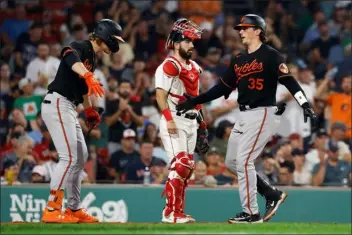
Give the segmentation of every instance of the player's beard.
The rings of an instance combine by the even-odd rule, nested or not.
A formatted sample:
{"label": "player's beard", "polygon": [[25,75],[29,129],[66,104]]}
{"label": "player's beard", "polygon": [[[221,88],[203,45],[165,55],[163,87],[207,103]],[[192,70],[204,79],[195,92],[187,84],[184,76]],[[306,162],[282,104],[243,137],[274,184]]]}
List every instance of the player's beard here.
{"label": "player's beard", "polygon": [[179,50],[179,54],[183,59],[187,60],[191,59],[192,55],[193,48],[188,50],[189,51],[184,50],[181,46]]}

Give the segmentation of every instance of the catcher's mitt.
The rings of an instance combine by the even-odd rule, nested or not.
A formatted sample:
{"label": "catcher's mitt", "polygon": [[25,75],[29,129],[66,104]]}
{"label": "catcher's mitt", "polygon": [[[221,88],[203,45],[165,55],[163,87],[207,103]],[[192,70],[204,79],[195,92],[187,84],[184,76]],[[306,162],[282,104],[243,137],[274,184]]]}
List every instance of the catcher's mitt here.
{"label": "catcher's mitt", "polygon": [[208,130],[205,128],[199,128],[197,132],[197,137],[196,146],[195,150],[200,154],[205,154],[209,150],[208,135]]}

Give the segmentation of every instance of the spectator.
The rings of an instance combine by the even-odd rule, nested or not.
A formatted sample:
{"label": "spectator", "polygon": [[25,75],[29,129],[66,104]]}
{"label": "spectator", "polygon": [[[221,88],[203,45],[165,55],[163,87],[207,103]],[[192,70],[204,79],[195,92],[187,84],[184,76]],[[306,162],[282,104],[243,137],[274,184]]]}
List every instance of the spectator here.
{"label": "spectator", "polygon": [[334,141],[329,141],[328,146],[328,158],[326,159],[320,156],[320,163],[316,164],[313,169],[312,186],[344,186],[351,185],[351,165],[346,162],[342,160],[339,160],[338,147],[337,143],[333,142]]}
{"label": "spectator", "polygon": [[40,41],[42,38],[42,33],[43,29],[41,23],[36,22],[32,24],[28,33],[26,32],[22,33],[17,39],[16,41],[15,52],[15,72],[23,76],[24,76],[26,68],[29,62],[36,57],[37,53],[37,46]]}
{"label": "spectator", "polygon": [[214,1],[204,0],[200,3],[202,4],[197,4],[195,5],[193,1],[187,0],[181,0],[183,1],[179,1],[179,11],[182,17],[184,17],[199,25],[200,24],[205,21],[209,22],[213,22],[216,16],[221,13],[222,7],[222,2],[220,1]]}
{"label": "spectator", "polygon": [[49,44],[45,42],[38,43],[37,57],[30,61],[27,68],[26,73],[26,78],[28,78],[34,83],[35,87],[34,93],[35,95],[44,96],[47,92],[47,86],[53,81],[55,77],[61,61],[57,58],[50,56],[49,52],[50,52]]}
{"label": "spectator", "polygon": [[311,148],[307,154],[306,155],[306,164],[308,169],[312,172],[313,168],[316,164],[320,162],[320,158],[324,158],[325,160],[327,157],[327,153],[326,155],[327,150],[326,145],[327,147],[327,142],[329,137],[327,132],[323,129],[319,129],[315,135],[315,138],[313,139]]}
{"label": "spectator", "polygon": [[147,21],[149,25],[154,25],[156,21],[156,20],[162,13],[166,11],[165,8],[165,0],[152,0],[152,4],[151,7],[142,13],[142,20],[143,20]]}
{"label": "spectator", "polygon": [[221,156],[218,149],[215,147],[213,147],[207,152],[206,157],[207,171],[207,175],[210,175],[215,176],[221,174],[225,171],[226,167],[224,163],[225,162],[220,159],[224,159],[224,156]]}
{"label": "spectator", "polygon": [[22,4],[16,4],[14,18],[9,18],[4,20],[0,28],[1,30],[1,40],[4,45],[14,44],[19,36],[21,34],[28,31],[29,27],[29,22],[26,18],[26,10],[24,5]]}
{"label": "spectator", "polygon": [[123,72],[126,66],[122,57],[123,56],[123,52],[121,51],[118,52],[111,55],[111,64],[109,67],[109,73],[111,77],[120,82],[122,73]]}
{"label": "spectator", "polygon": [[280,163],[279,173],[279,177],[277,185],[286,186],[292,186],[294,182],[294,178],[293,174],[295,169],[294,163],[291,161],[282,161],[284,162]]}
{"label": "spectator", "polygon": [[[211,140],[210,145],[210,147],[214,147],[218,150],[221,155],[225,157],[226,155],[228,140],[230,136],[232,128],[233,128],[234,124],[226,120],[222,120],[218,125],[215,132],[215,137]],[[221,161],[224,161],[224,159],[221,159]]]}
{"label": "spectator", "polygon": [[312,42],[311,50],[311,54],[310,61],[313,65],[315,69],[314,68],[314,73],[316,77],[320,77],[324,75],[326,71],[330,68],[329,61],[327,60],[329,56],[330,50],[333,46],[341,44],[340,43],[339,38],[336,36],[330,36],[328,26],[326,21],[322,21],[318,23],[318,27],[320,35],[320,37],[316,39]]}
{"label": "spectator", "polygon": [[150,59],[151,56],[157,52],[157,46],[155,42],[157,41],[156,35],[155,31],[150,29],[148,25],[148,22],[144,20],[140,20],[137,25],[133,27],[130,34],[129,43],[134,50],[134,53],[139,57],[145,60]]}
{"label": "spectator", "polygon": [[19,83],[19,88],[23,91],[23,95],[16,99],[14,103],[14,108],[17,108],[23,111],[23,113],[26,119],[29,123],[32,130],[39,130],[39,128],[36,123],[35,120],[37,116],[38,112],[40,112],[41,108],[42,97],[38,96],[39,95],[34,95],[34,83],[28,78],[22,78]]}
{"label": "spectator", "polygon": [[160,159],[153,156],[152,155],[153,149],[153,145],[154,144],[149,141],[144,141],[141,143],[140,150],[140,157],[134,158],[134,161],[130,162],[126,167],[125,171],[126,175],[126,183],[130,183],[139,184],[143,183],[144,177],[144,172],[146,171],[150,171],[151,167],[155,164],[160,161]]}
{"label": "spectator", "polygon": [[9,132],[6,139],[7,139],[7,141],[1,144],[0,153],[0,161],[4,155],[5,157],[5,155],[13,152],[13,149],[17,142],[18,138],[25,134],[25,128],[20,124],[14,123],[10,128]]}
{"label": "spectator", "polygon": [[259,161],[259,165],[255,168],[259,169],[257,171],[260,176],[271,185],[275,185],[278,181],[279,172],[278,171],[280,167],[278,161],[274,159],[274,157],[271,151],[269,150],[265,150],[262,154],[260,160],[258,157]]}
{"label": "spectator", "polygon": [[207,168],[206,164],[202,161],[197,161],[195,166],[194,179],[193,177],[188,181],[188,185],[201,185],[205,186],[212,187],[216,186],[216,182],[217,183],[214,177],[209,175],[207,175]]}
{"label": "spectator", "polygon": [[199,94],[205,93],[206,92],[210,89],[215,85],[214,77],[212,73],[211,72],[207,70],[203,70],[203,71],[200,75],[200,80],[199,78],[200,83]]}
{"label": "spectator", "polygon": [[19,173],[18,178],[19,182],[23,183],[27,183],[31,182],[31,173],[35,163],[34,157],[31,154],[32,149],[31,145],[31,141],[29,137],[27,136],[21,136],[16,142],[16,143],[13,149],[13,153],[10,153],[4,156],[2,160],[1,169],[5,166],[7,161],[17,162],[18,164]]}
{"label": "spectator", "polygon": [[226,65],[222,64],[219,62],[221,57],[221,49],[215,47],[211,47],[207,50],[207,54],[203,62],[203,66],[204,70],[207,70],[214,74],[214,77],[219,77],[223,74],[227,67]]}
{"label": "spectator", "polygon": [[[46,163],[35,165],[32,171],[32,183],[50,183],[50,180],[53,175],[53,173],[57,164],[59,160],[59,156],[52,142],[49,146],[49,152],[50,160],[45,162]],[[84,181],[87,179],[87,173],[83,170],[80,175],[81,180]]]}
{"label": "spectator", "polygon": [[292,157],[291,153],[292,151],[292,147],[288,138],[281,138],[278,142],[275,148],[276,148],[275,159],[281,163],[285,161],[292,161]]}
{"label": "spectator", "polygon": [[209,22],[204,22],[199,25],[202,30],[203,30],[201,39],[194,42],[194,46],[196,50],[199,57],[203,60],[204,57],[206,57],[209,48],[213,47],[223,49],[223,45],[221,41],[214,31],[214,27],[213,23]]}
{"label": "spectator", "polygon": [[292,154],[294,166],[293,181],[294,185],[310,185],[312,177],[311,172],[309,168],[309,164],[306,164],[305,155],[303,151],[300,149],[296,148],[292,150]]}
{"label": "spectator", "polygon": [[62,45],[58,42],[54,42],[50,44],[50,56],[58,59],[61,59],[61,55]]}
{"label": "spectator", "polygon": [[326,97],[322,97],[324,90],[326,90],[331,80],[331,77],[326,77],[317,90],[316,96],[321,99],[325,99],[328,106],[331,107],[331,117],[329,121],[330,125],[335,122],[341,122],[345,124],[347,128],[345,138],[349,140],[352,136],[352,123],[351,114],[352,116],[351,110],[352,104],[351,105],[352,96],[351,98],[352,85],[351,87],[352,79],[352,75],[347,75],[342,78],[341,88],[343,92],[334,92],[330,94]]}
{"label": "spectator", "polygon": [[115,182],[119,182],[123,181],[122,176],[127,165],[128,165],[134,161],[134,160],[139,158],[139,154],[135,149],[136,134],[134,130],[130,129],[126,129],[123,133],[123,137],[121,140],[121,150],[119,150],[111,154],[109,165],[109,175],[115,179]]}
{"label": "spectator", "polygon": [[11,90],[10,79],[11,79],[10,74],[11,76],[10,69],[10,68],[8,64],[6,63],[2,63],[1,66],[1,78],[0,82],[1,88],[0,86],[1,96],[8,94]]}
{"label": "spectator", "polygon": [[129,81],[123,80],[119,82],[118,92],[119,98],[111,101],[107,101],[106,108],[105,119],[106,123],[109,128],[109,145],[108,147],[111,154],[120,149],[120,142],[123,133],[125,129],[132,129],[136,132],[137,127],[143,125],[143,118],[141,115],[141,103],[135,99],[131,96],[132,92],[132,83]]}
{"label": "spectator", "polygon": [[15,161],[9,160],[4,163],[4,164],[1,176],[1,185],[18,185],[22,184],[18,181],[19,170],[18,165]]}
{"label": "spectator", "polygon": [[154,124],[157,129],[159,129],[160,120],[161,116],[160,111],[157,104],[156,97],[156,90],[154,89],[149,89],[145,91],[145,95],[143,99],[144,102],[143,103],[142,109],[141,109],[143,117],[150,122]]}
{"label": "spectator", "polygon": [[337,143],[338,147],[339,159],[340,160],[344,159],[346,161],[351,162],[351,152],[349,147],[344,141],[346,134],[347,128],[345,124],[340,122],[334,122],[331,127],[331,132],[330,134],[331,138],[330,138],[333,142]]}
{"label": "spectator", "polygon": [[152,164],[150,168],[150,172],[151,180],[150,180],[152,184],[161,184],[165,183],[167,179],[168,173],[167,163],[162,159],[158,158],[156,158]]}
{"label": "spectator", "polygon": [[234,90],[226,100],[223,96],[219,98],[212,101],[211,102],[208,108],[214,121],[214,127],[217,127],[222,121],[226,120],[232,123],[236,122],[237,113],[239,112],[237,100],[238,96],[238,90]]}
{"label": "spectator", "polygon": [[50,148],[53,144],[50,134],[45,124],[41,125],[40,124],[40,129],[42,136],[42,138],[40,142],[34,145],[33,150],[33,155],[37,163],[38,164],[42,164],[46,162],[47,161],[51,160],[51,155]]}
{"label": "spectator", "polygon": [[319,22],[322,22],[326,20],[324,13],[322,10],[317,10],[314,14],[314,21],[313,23],[308,29],[305,33],[301,46],[301,48],[304,52],[304,50],[309,48],[309,47],[314,44],[312,42],[315,40],[319,38],[320,34],[318,27]]}
{"label": "spectator", "polygon": [[152,142],[155,146],[155,144],[157,141],[157,135],[158,135],[156,127],[153,123],[149,123],[145,125],[144,131],[143,135],[141,139],[142,141],[145,140]]}
{"label": "spectator", "polygon": [[298,134],[297,133],[293,133],[289,136],[290,144],[291,145],[293,149],[299,149],[303,151],[305,149],[304,146],[303,138]]}
{"label": "spectator", "polygon": [[5,102],[2,100],[0,100],[0,149],[2,145],[6,143],[7,134],[9,133],[10,127],[10,123],[8,119],[8,114],[7,116]]}

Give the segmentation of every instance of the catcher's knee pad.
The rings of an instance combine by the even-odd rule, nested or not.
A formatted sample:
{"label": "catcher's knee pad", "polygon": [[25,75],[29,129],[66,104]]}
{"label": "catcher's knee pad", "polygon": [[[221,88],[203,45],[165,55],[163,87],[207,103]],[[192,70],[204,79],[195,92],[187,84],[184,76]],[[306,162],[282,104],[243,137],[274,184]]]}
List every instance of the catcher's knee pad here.
{"label": "catcher's knee pad", "polygon": [[194,169],[194,162],[190,160],[188,155],[186,152],[182,152],[175,156],[174,167],[173,167],[176,172],[181,178],[186,179],[190,176]]}

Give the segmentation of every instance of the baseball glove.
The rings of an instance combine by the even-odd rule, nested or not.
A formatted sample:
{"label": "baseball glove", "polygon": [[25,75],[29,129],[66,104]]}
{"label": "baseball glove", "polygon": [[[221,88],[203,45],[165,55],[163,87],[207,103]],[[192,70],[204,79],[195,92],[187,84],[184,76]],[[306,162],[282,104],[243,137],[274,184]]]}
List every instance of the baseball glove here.
{"label": "baseball glove", "polygon": [[206,127],[202,127],[202,125],[201,125],[197,132],[197,137],[196,146],[195,150],[200,154],[205,154],[209,150],[208,135],[208,131]]}

